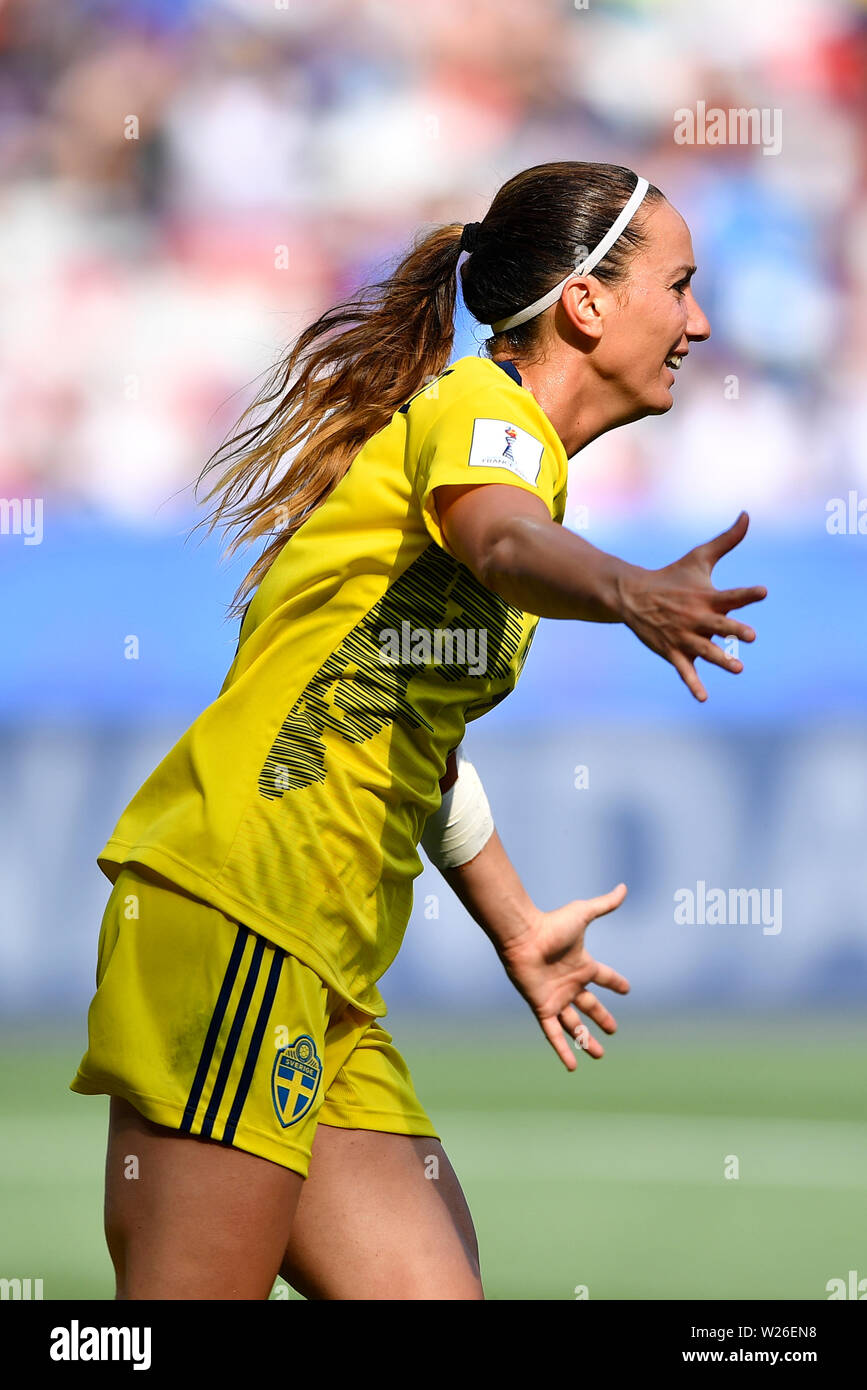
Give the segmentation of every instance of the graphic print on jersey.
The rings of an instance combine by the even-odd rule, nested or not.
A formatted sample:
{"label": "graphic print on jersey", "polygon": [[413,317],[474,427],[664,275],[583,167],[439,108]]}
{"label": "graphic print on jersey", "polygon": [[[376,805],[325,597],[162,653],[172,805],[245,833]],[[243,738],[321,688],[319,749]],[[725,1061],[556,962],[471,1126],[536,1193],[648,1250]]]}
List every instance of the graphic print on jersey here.
{"label": "graphic print on jersey", "polygon": [[[430,727],[408,697],[409,682],[423,674],[445,681],[481,679],[487,682],[507,679],[522,638],[524,615],[482,586],[464,566],[433,543],[409,567],[350,632],[312,678],[285,719],[259,774],[259,793],[268,800],[282,797],[286,792],[326,781],[324,730],[329,730],[350,743],[360,744],[397,719],[409,728]],[[475,676],[468,663],[422,666],[413,661],[385,662],[380,634],[385,629],[399,629],[408,619],[413,628],[457,633],[472,629],[486,632],[487,670],[482,677]]]}

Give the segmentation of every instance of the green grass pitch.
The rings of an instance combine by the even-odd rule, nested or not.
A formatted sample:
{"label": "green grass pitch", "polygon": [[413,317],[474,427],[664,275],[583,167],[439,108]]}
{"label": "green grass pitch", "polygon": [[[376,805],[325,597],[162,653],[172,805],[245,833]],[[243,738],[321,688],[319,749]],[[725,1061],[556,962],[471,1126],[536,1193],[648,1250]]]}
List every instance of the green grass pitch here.
{"label": "green grass pitch", "polygon": [[[591,1299],[826,1299],[826,1282],[854,1270],[867,1277],[867,1135],[865,1127],[865,1027],[852,1022],[824,1032],[818,1025],[687,1023],[674,1027],[632,1021],[610,1040],[602,1062],[580,1056],[578,1073],[567,1074],[530,1019],[502,1030],[413,1024],[396,1013],[387,1020],[464,1186],[476,1224],[490,1299],[572,1300],[583,1286]],[[84,1048],[81,1035],[6,1034],[2,1039],[5,1062],[0,1091],[0,1276],[42,1278],[45,1298],[111,1299],[112,1273],[102,1236],[102,1188],[107,1100],[74,1095],[66,1089]]]}

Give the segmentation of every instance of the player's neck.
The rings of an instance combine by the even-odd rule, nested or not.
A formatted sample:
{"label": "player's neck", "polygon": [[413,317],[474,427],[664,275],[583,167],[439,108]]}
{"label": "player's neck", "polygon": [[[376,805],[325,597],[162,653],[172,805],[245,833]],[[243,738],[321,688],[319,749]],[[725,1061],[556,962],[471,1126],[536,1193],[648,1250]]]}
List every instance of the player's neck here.
{"label": "player's neck", "polygon": [[600,378],[588,359],[570,349],[568,353],[549,355],[537,361],[523,361],[518,357],[503,355],[494,360],[513,362],[521,377],[521,385],[531,394],[550,421],[561,440],[568,457],[572,457],[593,440],[612,429],[641,417],[644,411],[636,413],[634,403],[625,401],[618,387]]}

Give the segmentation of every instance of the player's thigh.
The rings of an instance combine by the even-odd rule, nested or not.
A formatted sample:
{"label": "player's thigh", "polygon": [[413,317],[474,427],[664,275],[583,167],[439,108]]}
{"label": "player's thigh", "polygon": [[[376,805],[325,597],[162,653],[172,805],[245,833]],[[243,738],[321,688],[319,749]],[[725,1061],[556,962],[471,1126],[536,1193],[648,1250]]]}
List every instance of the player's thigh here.
{"label": "player's thigh", "polygon": [[106,1189],[106,1232],[117,1273],[120,1298],[267,1298],[288,1238],[291,1217],[309,1160],[316,1115],[285,1131],[274,1103],[272,1080],[278,1056],[272,1044],[275,1027],[285,1027],[293,1037],[323,1037],[327,989],[318,977],[246,927],[139,866],[123,866],[108,904],[101,931],[97,990],[88,1013],[88,1050],[73,1081],[73,1090],[112,1094]]}
{"label": "player's thigh", "polygon": [[106,1171],[105,1232],[117,1277],[118,1299],[217,1299],[266,1300],[280,1267],[303,1182],[300,1174],[249,1152],[159,1126],[142,1116],[127,1100],[112,1097]]}
{"label": "player's thigh", "polygon": [[477,1242],[470,1213],[456,1175],[438,1139],[331,1126],[319,1123],[314,1141],[311,1167],[297,1207],[281,1273],[300,1292],[313,1299],[433,1299],[475,1300],[483,1298]]}

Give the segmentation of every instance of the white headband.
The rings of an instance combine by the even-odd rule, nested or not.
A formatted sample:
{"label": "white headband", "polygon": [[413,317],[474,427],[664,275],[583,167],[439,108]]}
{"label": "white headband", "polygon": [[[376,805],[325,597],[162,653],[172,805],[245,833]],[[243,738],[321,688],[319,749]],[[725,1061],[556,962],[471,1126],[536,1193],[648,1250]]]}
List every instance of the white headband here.
{"label": "white headband", "polygon": [[609,230],[587,257],[577,265],[550,291],[530,305],[509,317],[490,325],[496,334],[518,326],[541,313],[557,301],[569,280],[577,274],[586,274],[600,262],[617,240],[631,220],[649,188],[649,181],[639,177],[632,194]]}

